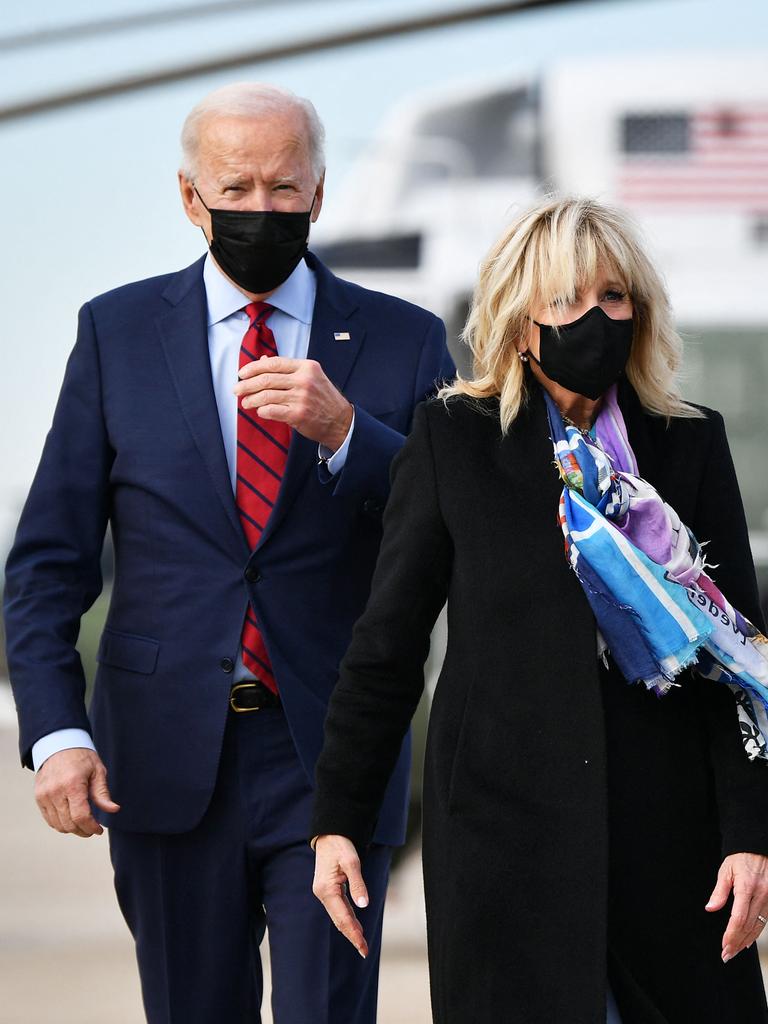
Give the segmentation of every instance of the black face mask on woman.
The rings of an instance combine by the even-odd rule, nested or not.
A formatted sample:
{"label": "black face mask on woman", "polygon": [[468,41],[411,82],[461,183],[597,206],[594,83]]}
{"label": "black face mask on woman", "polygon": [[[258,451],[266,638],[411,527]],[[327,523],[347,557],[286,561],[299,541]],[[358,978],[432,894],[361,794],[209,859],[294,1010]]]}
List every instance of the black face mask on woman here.
{"label": "black face mask on woman", "polygon": [[547,377],[569,390],[593,400],[600,398],[605,392],[623,373],[630,354],[633,337],[633,319],[611,319],[600,306],[595,306],[575,321],[555,327],[534,321],[540,329],[540,355],[538,360],[529,349],[527,354],[538,364]]}
{"label": "black face mask on woman", "polygon": [[287,279],[306,253],[314,199],[309,211],[299,212],[229,210],[208,208],[195,186],[195,192],[211,216],[212,240],[209,244],[210,250],[220,268],[245,291],[255,294],[270,293]]}

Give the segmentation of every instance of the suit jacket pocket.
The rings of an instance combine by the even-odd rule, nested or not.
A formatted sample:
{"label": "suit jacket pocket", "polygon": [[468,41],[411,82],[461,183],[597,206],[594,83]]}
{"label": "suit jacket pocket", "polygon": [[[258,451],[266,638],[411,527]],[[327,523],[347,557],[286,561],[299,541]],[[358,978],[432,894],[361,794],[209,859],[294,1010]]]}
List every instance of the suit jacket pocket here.
{"label": "suit jacket pocket", "polygon": [[122,632],[106,627],[101,638],[97,658],[100,663],[118,668],[143,674],[150,674],[154,672],[159,652],[159,641],[152,638]]}

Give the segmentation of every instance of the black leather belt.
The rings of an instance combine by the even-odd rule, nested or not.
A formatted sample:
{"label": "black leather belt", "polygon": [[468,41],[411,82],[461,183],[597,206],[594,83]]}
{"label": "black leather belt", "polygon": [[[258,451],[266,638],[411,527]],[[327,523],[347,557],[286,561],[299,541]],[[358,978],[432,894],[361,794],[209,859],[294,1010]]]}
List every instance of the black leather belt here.
{"label": "black leather belt", "polygon": [[254,680],[239,683],[233,686],[230,693],[229,703],[233,711],[240,713],[256,711],[268,708],[277,708],[281,707],[280,697],[260,681]]}

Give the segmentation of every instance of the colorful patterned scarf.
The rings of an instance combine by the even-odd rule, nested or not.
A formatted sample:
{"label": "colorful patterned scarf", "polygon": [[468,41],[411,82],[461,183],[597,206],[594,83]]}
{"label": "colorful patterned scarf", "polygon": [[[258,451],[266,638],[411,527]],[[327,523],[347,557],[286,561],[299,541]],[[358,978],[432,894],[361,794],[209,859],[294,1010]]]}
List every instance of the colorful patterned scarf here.
{"label": "colorful patterned scarf", "polygon": [[768,760],[768,640],[728,601],[709,577],[701,544],[652,486],[640,477],[613,385],[605,397],[592,437],[564,421],[555,403],[544,391],[556,463],[564,486],[559,505],[559,519],[565,539],[567,557],[586,594],[598,624],[600,654],[609,649],[616,664],[629,683],[641,682],[660,695],[667,693],[682,670],[693,665],[701,675],[727,684],[735,695],[743,742],[748,758]]}

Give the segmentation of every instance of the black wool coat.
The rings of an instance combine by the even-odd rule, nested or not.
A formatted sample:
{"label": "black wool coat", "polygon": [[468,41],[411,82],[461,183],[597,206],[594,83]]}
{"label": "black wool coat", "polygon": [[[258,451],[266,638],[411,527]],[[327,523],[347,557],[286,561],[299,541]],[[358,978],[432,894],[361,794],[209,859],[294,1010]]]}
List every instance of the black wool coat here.
{"label": "black wool coat", "polygon": [[[386,782],[421,691],[431,628],[444,601],[448,600],[448,646],[431,710],[423,798],[423,853],[433,1014],[437,1024],[604,1024],[608,978],[627,1024],[767,1024],[768,1016],[755,947],[723,966],[719,953],[729,911],[709,915],[704,909],[723,856],[740,850],[768,854],[768,765],[748,762],[742,748],[733,696],[727,688],[686,672],[672,693],[661,699],[597,663],[595,619],[566,558],[556,512],[561,486],[554,464],[543,396],[534,384],[528,404],[503,438],[496,400],[433,402],[419,408],[411,436],[393,465],[393,487],[385,515],[384,536],[368,607],[355,629],[327,717],[312,833],[344,834],[362,848],[370,841]],[[732,603],[758,623],[760,611],[743,510],[721,416],[707,409],[703,419],[663,419],[644,413],[632,388],[623,381],[619,398],[640,470],[708,547],[715,580]]]}

